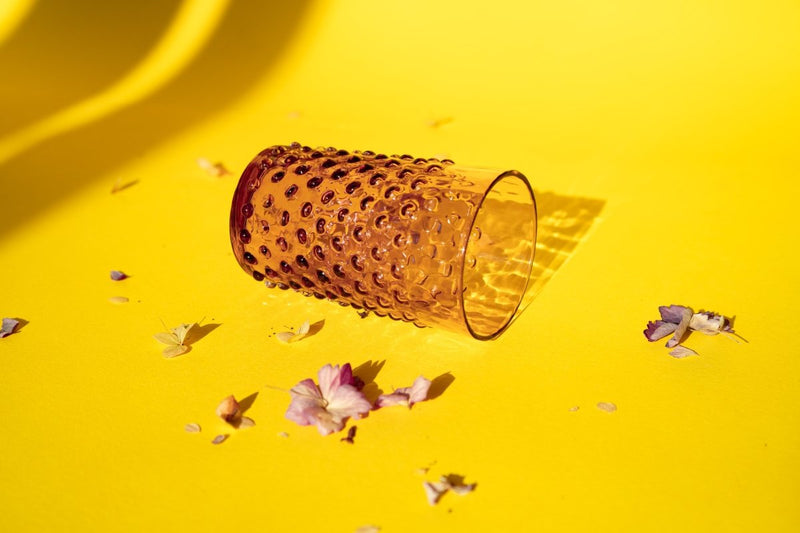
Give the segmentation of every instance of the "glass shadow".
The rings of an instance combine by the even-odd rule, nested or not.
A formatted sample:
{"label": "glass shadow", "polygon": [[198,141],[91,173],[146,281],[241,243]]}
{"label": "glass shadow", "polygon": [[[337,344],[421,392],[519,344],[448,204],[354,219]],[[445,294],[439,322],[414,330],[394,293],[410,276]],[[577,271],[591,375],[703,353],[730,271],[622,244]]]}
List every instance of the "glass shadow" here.
{"label": "glass shadow", "polygon": [[0,165],[0,188],[2,188],[0,222],[4,235],[10,235],[20,226],[64,197],[112,171],[233,103],[268,74],[285,49],[312,0],[285,2],[274,0],[261,2],[231,2],[209,42],[188,67],[155,93],[132,105],[117,111],[100,120],[46,140]]}

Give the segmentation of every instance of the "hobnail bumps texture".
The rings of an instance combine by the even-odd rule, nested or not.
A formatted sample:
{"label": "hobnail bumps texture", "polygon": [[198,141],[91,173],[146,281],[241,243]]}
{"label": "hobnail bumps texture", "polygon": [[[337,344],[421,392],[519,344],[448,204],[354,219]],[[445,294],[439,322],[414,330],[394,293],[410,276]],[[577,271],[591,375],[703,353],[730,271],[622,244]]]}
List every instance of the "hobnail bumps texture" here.
{"label": "hobnail bumps texture", "polygon": [[244,170],[234,196],[230,225],[232,248],[241,267],[257,280],[284,289],[290,288],[311,295],[422,326],[463,321],[462,280],[466,242],[483,194],[477,185],[456,171],[452,161],[379,154],[368,151],[350,152],[333,148],[312,148],[295,143],[288,146],[277,145],[263,150]]}

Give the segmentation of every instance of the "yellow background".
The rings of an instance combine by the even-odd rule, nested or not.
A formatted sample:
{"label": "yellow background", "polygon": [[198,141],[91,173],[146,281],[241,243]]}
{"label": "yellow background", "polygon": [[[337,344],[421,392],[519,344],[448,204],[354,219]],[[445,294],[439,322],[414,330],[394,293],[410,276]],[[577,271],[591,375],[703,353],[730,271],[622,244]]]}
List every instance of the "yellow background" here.
{"label": "yellow background", "polygon": [[[800,530],[800,344],[793,319],[798,295],[797,209],[800,163],[800,5],[795,0],[752,2],[681,1],[435,2],[419,0],[278,2],[164,1],[131,8],[117,2],[10,0],[0,13],[0,315],[26,319],[21,331],[0,341],[0,531],[220,530],[348,532],[368,523],[392,531],[795,531]],[[429,156],[445,154],[460,164],[519,169],[531,179],[540,203],[540,237],[533,291],[516,323],[496,341],[482,343],[447,331],[418,329],[291,293],[267,289],[247,277],[235,263],[228,240],[228,209],[238,173],[260,149],[297,140],[306,144]],[[353,446],[284,419],[289,388],[327,363],[383,363],[374,381],[384,390],[410,385],[416,375],[453,377],[438,397],[409,409],[388,407],[360,421]],[[673,303],[736,315],[736,328],[749,344],[695,334],[686,342],[701,355],[679,361],[640,333],[659,306]],[[213,410],[224,396],[257,394],[249,414],[258,424],[213,447],[209,440],[226,429]],[[166,361],[152,335],[164,327],[203,320],[205,335],[182,357]],[[447,494],[435,508],[426,503],[421,481],[453,472],[479,485],[471,495]],[[294,345],[280,344],[271,334],[307,320],[326,320],[320,332]],[[235,176],[209,177],[194,162],[199,156],[223,162]],[[113,283],[109,270],[125,270],[131,278]],[[595,408],[600,401],[616,403],[615,414]],[[200,435],[183,431],[189,421],[203,425]],[[117,295],[131,298],[124,306],[107,302]],[[133,184],[112,195],[114,183]]]}

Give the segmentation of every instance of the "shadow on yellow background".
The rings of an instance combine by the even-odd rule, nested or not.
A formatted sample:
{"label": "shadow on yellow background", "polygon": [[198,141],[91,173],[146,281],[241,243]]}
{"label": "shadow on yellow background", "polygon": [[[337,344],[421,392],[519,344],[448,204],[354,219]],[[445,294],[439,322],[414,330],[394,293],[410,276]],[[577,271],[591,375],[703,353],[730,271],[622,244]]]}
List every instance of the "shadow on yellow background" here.
{"label": "shadow on yellow background", "polygon": [[[235,102],[258,81],[268,74],[290,40],[310,1],[294,2],[233,2],[229,4],[210,40],[188,67],[155,93],[141,101],[94,122],[46,140],[0,165],[0,179],[4,192],[0,223],[8,233],[71,192],[76,190]],[[149,3],[144,7],[134,9],[115,3],[100,7],[88,1],[86,5],[44,2],[38,5],[0,51],[0,64],[9,65],[16,82],[3,91],[3,114],[14,118],[3,121],[2,134],[35,121],[103,88],[126,73],[170,21],[178,2]],[[57,30],[63,42],[45,36]],[[54,54],[63,60],[53,61]]]}
{"label": "shadow on yellow background", "polygon": [[528,307],[565,262],[574,254],[577,247],[587,236],[589,231],[597,220],[606,202],[600,199],[563,195],[550,191],[545,191],[536,194],[538,221],[537,238],[534,261],[528,287],[517,317]]}

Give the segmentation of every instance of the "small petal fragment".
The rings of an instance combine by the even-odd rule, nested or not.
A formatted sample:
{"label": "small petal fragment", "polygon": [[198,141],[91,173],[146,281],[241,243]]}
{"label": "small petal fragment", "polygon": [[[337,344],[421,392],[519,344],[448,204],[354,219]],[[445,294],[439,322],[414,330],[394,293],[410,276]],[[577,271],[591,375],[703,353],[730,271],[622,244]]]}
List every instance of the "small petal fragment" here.
{"label": "small petal fragment", "polygon": [[423,485],[428,503],[432,506],[437,504],[441,498],[447,491],[449,487],[446,484],[438,482],[432,482],[424,481]]}
{"label": "small petal fragment", "polygon": [[378,533],[381,529],[379,526],[371,525],[365,525],[356,529],[354,533]]}
{"label": "small petal fragment", "polygon": [[672,357],[680,359],[686,357],[698,355],[696,351],[682,345],[678,345],[669,352]]}
{"label": "small petal fragment", "polygon": [[110,275],[111,279],[115,281],[120,281],[125,279],[128,277],[124,272],[116,270],[111,270]]}
{"label": "small petal fragment", "polygon": [[201,427],[199,424],[195,423],[189,423],[184,426],[185,431],[189,433],[197,433],[201,432]]}
{"label": "small petal fragment", "polygon": [[463,480],[463,476],[452,474],[441,477],[439,482],[424,482],[423,484],[429,504],[434,506],[449,489],[456,494],[460,495],[464,495],[475,490],[477,483],[466,484]]}
{"label": "small petal fragment", "polygon": [[597,408],[603,411],[610,413],[617,411],[617,407],[614,403],[610,402],[600,402],[598,403],[597,404]]}
{"label": "small petal fragment", "polygon": [[212,444],[217,445],[223,443],[230,436],[227,434],[220,434],[216,436],[215,436],[213,440],[211,442]]}
{"label": "small petal fragment", "polygon": [[376,402],[376,408],[385,407],[395,405],[405,405],[410,408],[416,403],[426,400],[431,382],[422,376],[419,376],[410,387],[396,389],[392,394],[380,395]]}
{"label": "small petal fragment", "polygon": [[18,320],[10,318],[2,318],[2,325],[0,328],[0,339],[10,335],[15,332],[16,327],[20,324]]}
{"label": "small petal fragment", "polygon": [[252,427],[256,425],[254,420],[250,417],[242,416],[239,420],[235,427],[238,429],[244,429]]}
{"label": "small petal fragment", "polygon": [[196,161],[198,166],[208,174],[215,177],[221,177],[232,173],[220,162],[213,163],[209,160],[205,158],[198,158]]}
{"label": "small petal fragment", "polygon": [[122,304],[127,303],[129,302],[129,298],[121,296],[114,296],[116,297],[111,297],[109,298],[109,302],[115,304]]}

